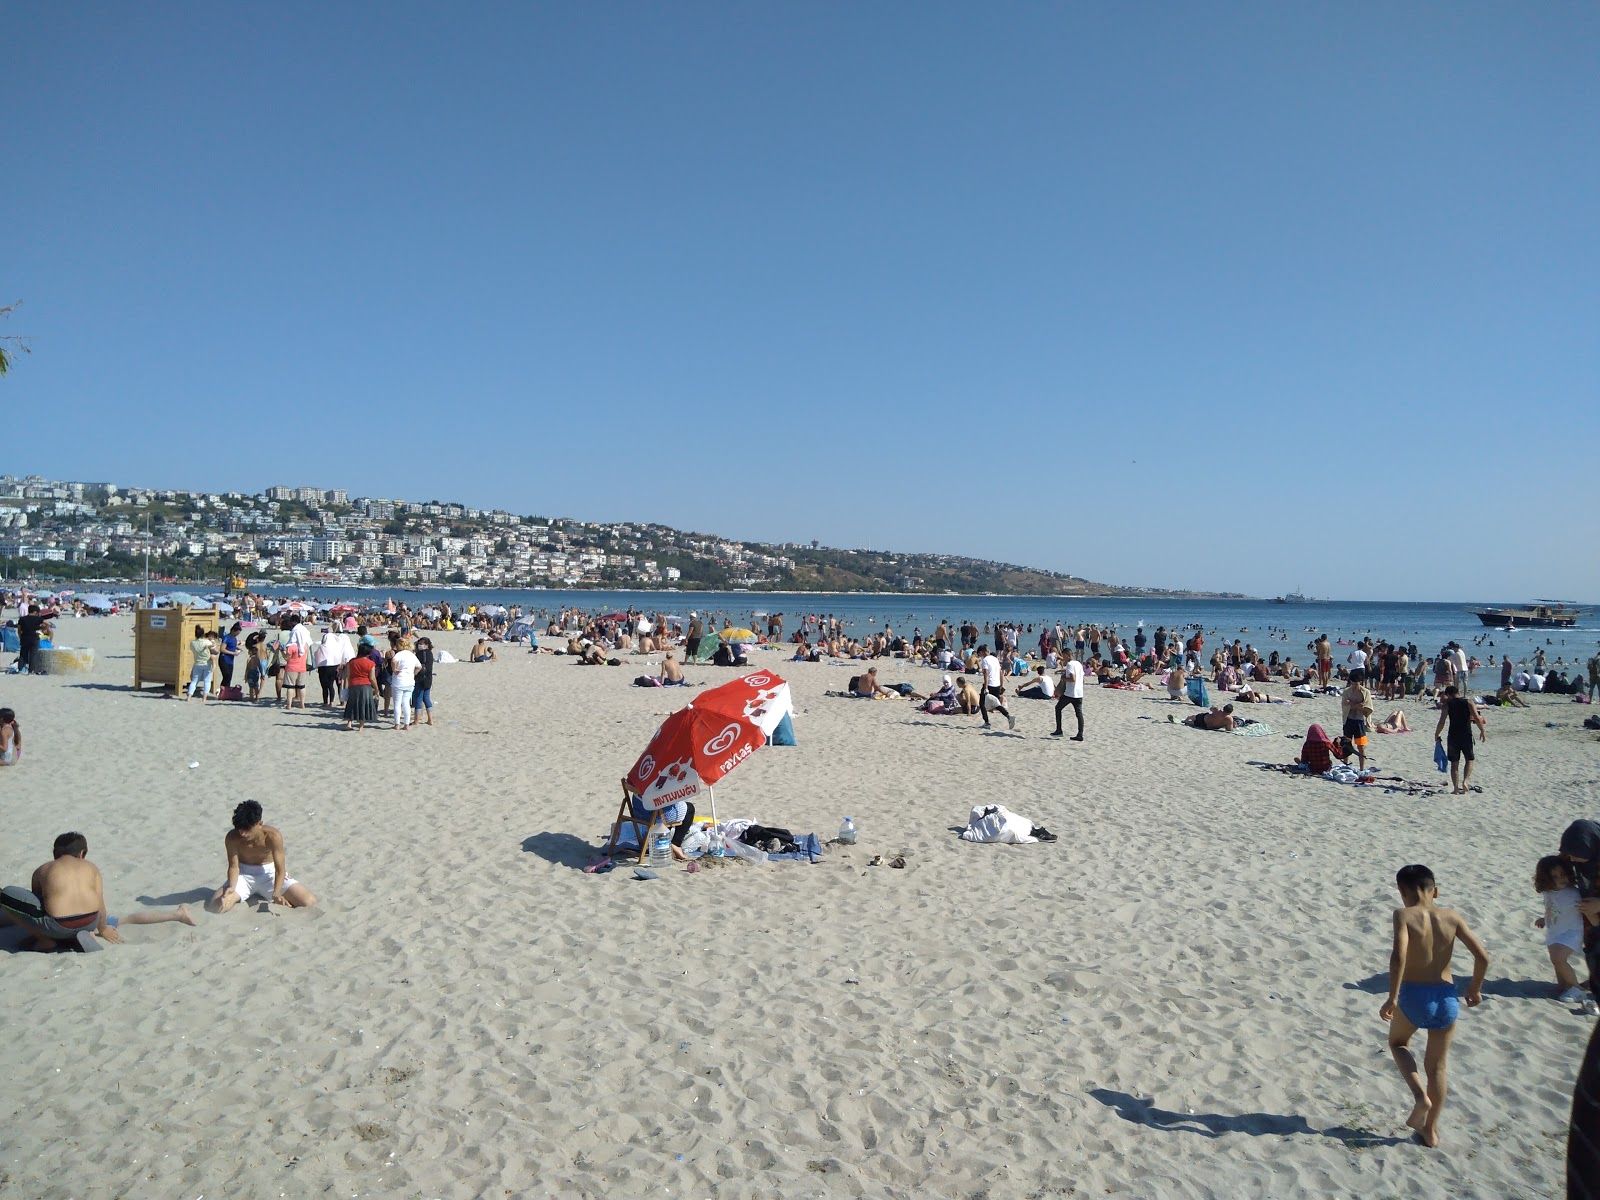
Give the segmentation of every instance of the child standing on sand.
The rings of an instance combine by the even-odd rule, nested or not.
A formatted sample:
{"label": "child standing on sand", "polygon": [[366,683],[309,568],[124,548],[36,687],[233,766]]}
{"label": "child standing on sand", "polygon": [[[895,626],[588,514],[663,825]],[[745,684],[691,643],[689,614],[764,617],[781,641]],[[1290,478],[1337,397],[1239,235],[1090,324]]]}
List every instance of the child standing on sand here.
{"label": "child standing on sand", "polygon": [[[1405,1124],[1416,1131],[1423,1144],[1433,1148],[1439,1144],[1438,1123],[1447,1094],[1446,1059],[1459,1009],[1450,964],[1457,939],[1474,957],[1474,973],[1463,998],[1469,1008],[1479,1005],[1489,959],[1481,943],[1457,913],[1436,907],[1438,887],[1428,867],[1415,864],[1400,868],[1395,881],[1405,905],[1393,912],[1393,943],[1389,972],[1389,995],[1379,1015],[1390,1024],[1389,1045],[1397,1066],[1414,1098],[1415,1105]],[[1408,1043],[1418,1029],[1427,1031],[1425,1055],[1426,1087]]]}
{"label": "child standing on sand", "polygon": [[1570,961],[1574,954],[1582,955],[1583,919],[1578,909],[1579,897],[1571,865],[1557,855],[1542,857],[1537,863],[1534,881],[1535,890],[1544,900],[1545,915],[1535,921],[1535,927],[1544,931],[1547,950],[1561,991],[1557,999],[1565,1003],[1583,1003],[1589,994],[1579,987],[1576,973]]}
{"label": "child standing on sand", "polygon": [[14,765],[20,760],[22,745],[20,729],[13,708],[0,708],[0,765]]}

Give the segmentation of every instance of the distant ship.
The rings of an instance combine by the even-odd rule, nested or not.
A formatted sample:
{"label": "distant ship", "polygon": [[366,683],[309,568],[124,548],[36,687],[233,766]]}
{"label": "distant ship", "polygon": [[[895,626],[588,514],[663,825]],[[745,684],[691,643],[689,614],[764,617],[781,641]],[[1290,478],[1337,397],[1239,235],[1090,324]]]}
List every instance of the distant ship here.
{"label": "distant ship", "polygon": [[1309,602],[1307,597],[1302,593],[1296,591],[1275,598],[1273,602],[1280,604],[1301,604]]}
{"label": "distant ship", "polygon": [[1530,607],[1473,610],[1484,625],[1494,627],[1570,628],[1575,626],[1581,614],[1578,609],[1564,602],[1536,601]]}

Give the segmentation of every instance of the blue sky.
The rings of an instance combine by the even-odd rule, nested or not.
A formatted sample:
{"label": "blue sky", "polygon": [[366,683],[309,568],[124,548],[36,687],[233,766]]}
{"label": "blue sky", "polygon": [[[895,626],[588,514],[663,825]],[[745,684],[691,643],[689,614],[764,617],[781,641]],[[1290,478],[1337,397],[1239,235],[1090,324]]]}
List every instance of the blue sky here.
{"label": "blue sky", "polygon": [[0,54],[8,143],[0,204],[0,299],[25,301],[3,332],[31,334],[34,349],[0,385],[8,423],[0,470],[158,486],[253,490],[281,482],[596,519],[645,519],[748,538],[955,552],[1041,565],[1111,582],[1394,599],[1600,597],[1593,479],[1599,416],[1600,8],[1592,4],[1118,5],[1007,4],[207,5],[14,7]]}

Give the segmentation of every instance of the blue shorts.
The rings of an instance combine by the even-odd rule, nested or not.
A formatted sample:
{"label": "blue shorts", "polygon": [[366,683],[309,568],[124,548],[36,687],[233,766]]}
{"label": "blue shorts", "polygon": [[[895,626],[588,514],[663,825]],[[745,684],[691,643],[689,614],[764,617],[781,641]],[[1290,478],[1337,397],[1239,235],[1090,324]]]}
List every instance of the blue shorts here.
{"label": "blue shorts", "polygon": [[1403,982],[1398,992],[1398,1006],[1401,1012],[1413,1025],[1422,1030],[1436,1030],[1448,1028],[1456,1022],[1459,1012],[1459,1004],[1453,984],[1429,984]]}

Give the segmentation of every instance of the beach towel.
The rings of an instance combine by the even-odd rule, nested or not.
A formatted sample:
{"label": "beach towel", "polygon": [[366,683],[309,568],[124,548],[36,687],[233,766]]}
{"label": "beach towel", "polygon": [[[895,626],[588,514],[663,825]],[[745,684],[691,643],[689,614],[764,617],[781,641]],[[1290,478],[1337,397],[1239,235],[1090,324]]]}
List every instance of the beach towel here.
{"label": "beach towel", "polygon": [[795,861],[815,863],[821,860],[823,856],[821,843],[815,832],[802,835],[794,839],[797,849],[789,852],[768,853],[768,862]]}
{"label": "beach towel", "polygon": [[1434,755],[1434,760],[1437,770],[1442,773],[1448,771],[1449,767],[1449,762],[1447,753],[1443,745],[1436,741]]}
{"label": "beach towel", "polygon": [[1338,765],[1323,773],[1322,778],[1338,783],[1351,784],[1365,784],[1377,778],[1377,771],[1370,769],[1363,772],[1344,765]]}
{"label": "beach towel", "polygon": [[1256,737],[1275,736],[1276,732],[1272,727],[1261,721],[1255,721],[1248,725],[1235,727],[1231,732],[1234,736],[1249,737]]}
{"label": "beach towel", "polygon": [[1210,705],[1209,695],[1203,678],[1195,677],[1189,679],[1187,683],[1187,694],[1192,703],[1206,710]]}

